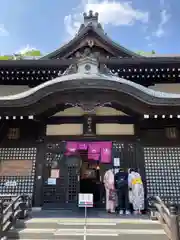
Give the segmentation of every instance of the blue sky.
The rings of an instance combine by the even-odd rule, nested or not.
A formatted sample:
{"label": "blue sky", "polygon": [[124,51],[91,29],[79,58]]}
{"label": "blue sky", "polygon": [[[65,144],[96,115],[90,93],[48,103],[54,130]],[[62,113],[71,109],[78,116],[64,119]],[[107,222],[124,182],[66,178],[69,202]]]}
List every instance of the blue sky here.
{"label": "blue sky", "polygon": [[73,37],[77,30],[80,24],[83,20],[82,13],[91,9],[99,12],[100,16],[100,21],[103,25],[106,31],[111,38],[129,49],[137,51],[140,50],[147,51],[154,50],[158,53],[180,53],[180,33],[179,29],[180,23],[180,0],[132,0],[132,2],[123,0],[105,0],[107,1],[99,0],[37,0],[1,0],[0,29],[0,54],[11,54],[26,48],[35,48],[40,50],[45,54],[57,49]]}

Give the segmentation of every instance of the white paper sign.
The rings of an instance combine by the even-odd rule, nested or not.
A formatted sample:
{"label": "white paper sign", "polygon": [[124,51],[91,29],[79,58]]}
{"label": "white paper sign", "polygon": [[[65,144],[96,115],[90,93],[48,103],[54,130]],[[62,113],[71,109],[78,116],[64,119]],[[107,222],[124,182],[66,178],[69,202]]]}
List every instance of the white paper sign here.
{"label": "white paper sign", "polygon": [[48,178],[48,185],[56,185],[56,178]]}
{"label": "white paper sign", "polygon": [[114,167],[120,167],[120,158],[114,158]]}
{"label": "white paper sign", "polygon": [[87,194],[81,193],[79,193],[78,198],[78,203],[79,207],[93,207],[93,194],[91,193]]}

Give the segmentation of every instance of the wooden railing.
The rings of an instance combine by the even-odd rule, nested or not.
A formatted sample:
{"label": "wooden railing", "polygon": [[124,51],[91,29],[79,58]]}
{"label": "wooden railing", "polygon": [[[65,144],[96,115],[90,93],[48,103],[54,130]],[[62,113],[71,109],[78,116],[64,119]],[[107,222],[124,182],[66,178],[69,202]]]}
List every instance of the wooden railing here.
{"label": "wooden railing", "polygon": [[16,222],[19,219],[24,219],[29,216],[28,215],[31,210],[31,200],[29,196],[27,195],[20,195],[13,198],[12,198],[11,202],[7,203],[5,199],[6,199],[6,196],[1,196],[0,194],[0,239],[7,236],[6,235],[6,234]]}
{"label": "wooden railing", "polygon": [[158,219],[162,225],[163,228],[167,235],[170,240],[180,240],[180,221],[179,223],[180,218],[178,214],[178,210],[176,206],[172,204],[171,204],[168,206],[166,206],[162,200],[161,201],[160,197],[156,196],[157,197],[152,197],[148,200],[151,213],[151,217],[153,220]]}

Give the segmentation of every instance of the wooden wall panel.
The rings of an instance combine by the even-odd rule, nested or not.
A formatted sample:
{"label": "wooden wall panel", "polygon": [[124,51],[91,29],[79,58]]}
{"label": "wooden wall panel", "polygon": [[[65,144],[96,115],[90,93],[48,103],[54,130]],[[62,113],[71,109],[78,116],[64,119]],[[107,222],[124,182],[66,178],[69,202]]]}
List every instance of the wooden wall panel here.
{"label": "wooden wall panel", "polygon": [[83,133],[83,124],[58,124],[56,125],[47,125],[46,130],[46,135],[49,136],[67,135],[82,135]]}
{"label": "wooden wall panel", "polygon": [[152,86],[148,87],[154,90],[163,92],[172,93],[180,93],[180,85],[179,83],[165,84],[161,83],[163,84],[156,84]]}
{"label": "wooden wall panel", "polygon": [[134,125],[132,124],[96,124],[96,134],[99,135],[134,135]]}

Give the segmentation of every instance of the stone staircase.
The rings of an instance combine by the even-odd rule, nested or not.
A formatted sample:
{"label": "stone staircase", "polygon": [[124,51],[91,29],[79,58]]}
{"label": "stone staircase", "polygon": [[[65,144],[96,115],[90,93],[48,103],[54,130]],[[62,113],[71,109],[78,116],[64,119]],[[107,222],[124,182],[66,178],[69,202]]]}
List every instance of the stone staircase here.
{"label": "stone staircase", "polygon": [[[158,222],[149,220],[147,217],[138,218],[134,217],[122,218],[117,217],[107,218],[87,218],[87,230],[84,229],[84,218],[76,218],[72,217],[64,218],[55,216],[57,217],[34,217],[28,220],[24,221],[19,221],[16,225],[16,227],[9,232],[7,238],[8,240],[13,239],[27,239],[25,240],[37,239],[52,240],[50,239],[71,240],[94,240],[95,238],[98,240],[125,240],[123,239],[130,240],[168,240],[161,226]],[[84,233],[86,230],[86,238],[84,238]]]}

